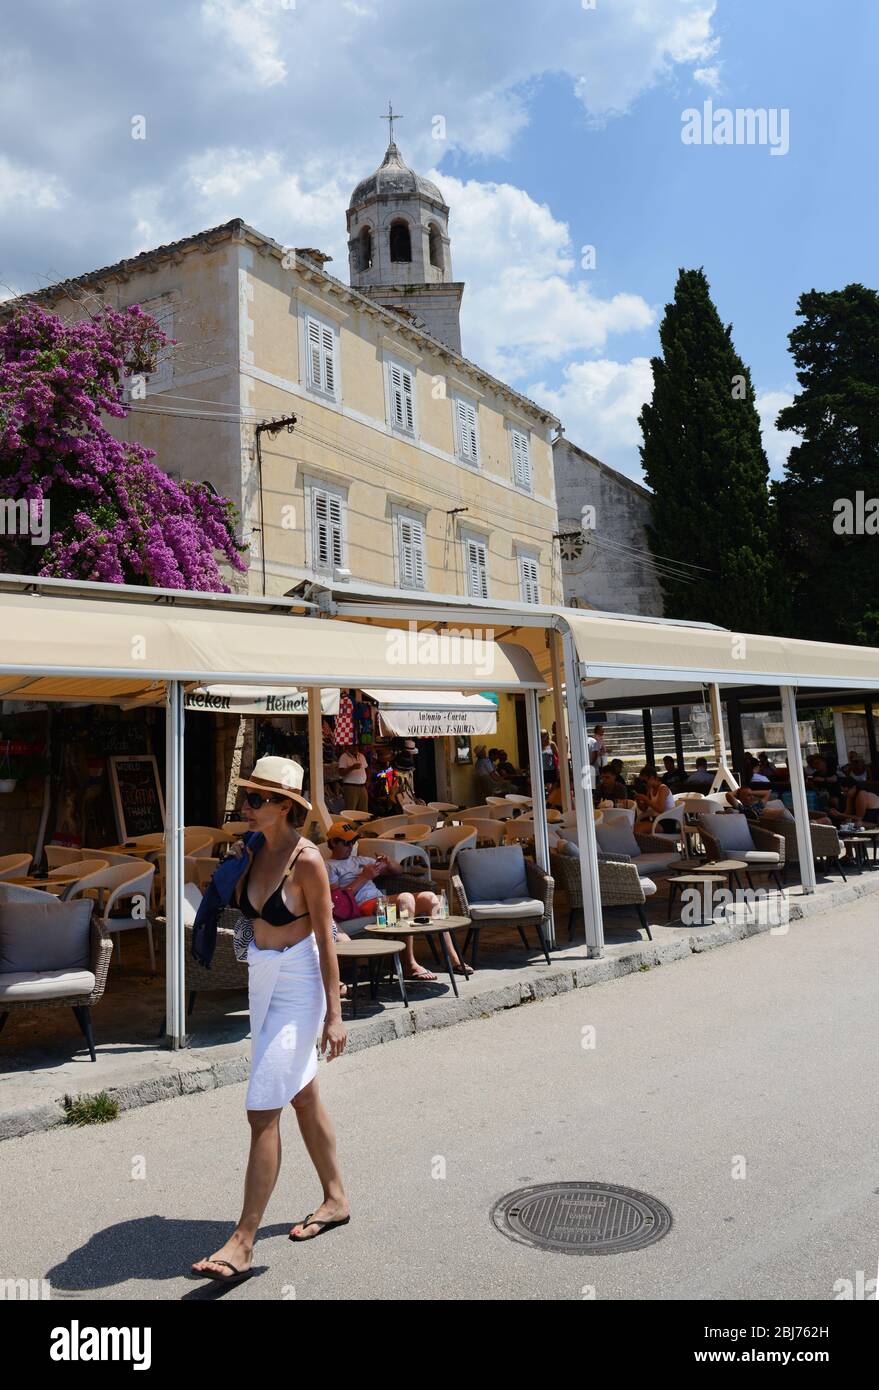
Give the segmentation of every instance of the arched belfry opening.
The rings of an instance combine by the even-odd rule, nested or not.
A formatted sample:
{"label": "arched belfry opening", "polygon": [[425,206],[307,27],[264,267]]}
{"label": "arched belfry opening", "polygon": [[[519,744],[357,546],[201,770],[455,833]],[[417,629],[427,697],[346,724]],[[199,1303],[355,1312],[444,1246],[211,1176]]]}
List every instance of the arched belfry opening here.
{"label": "arched belfry opening", "polygon": [[442,235],[436,223],[431,223],[429,227],[429,260],[431,265],[442,270],[444,265]]}
{"label": "arched belfry opening", "polygon": [[391,223],[389,236],[390,254],[390,262],[411,262],[412,258],[410,229],[408,223],[403,219],[396,219]]}
{"label": "arched belfry opening", "polygon": [[372,232],[370,226],[364,226],[359,236],[358,257],[358,269],[362,271],[370,270],[373,263],[373,243]]}

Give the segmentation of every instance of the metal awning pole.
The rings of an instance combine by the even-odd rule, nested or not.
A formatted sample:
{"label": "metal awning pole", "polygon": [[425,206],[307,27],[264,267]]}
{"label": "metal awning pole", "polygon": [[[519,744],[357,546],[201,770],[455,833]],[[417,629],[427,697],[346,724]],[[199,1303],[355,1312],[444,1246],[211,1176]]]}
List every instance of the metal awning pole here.
{"label": "metal awning pole", "polygon": [[585,711],[580,704],[580,682],[578,658],[572,635],[566,632],[564,639],[565,680],[571,750],[583,901],[583,915],[588,957],[593,958],[603,955],[604,941],[595,827],[591,791],[590,768],[587,751]]}
{"label": "metal awning pole", "polygon": [[731,790],[737,789],[738,785],[734,774],[728,765],[724,734],[720,688],[716,682],[709,685],[711,718],[713,729],[713,737],[717,770],[711,785],[711,792],[722,790],[725,782]]}
{"label": "metal awning pole", "polygon": [[176,1050],[186,1046],[185,1019],[185,945],[183,919],[184,859],[183,811],[184,695],[182,682],[168,681],[166,701],[166,832],[165,839],[166,861],[166,1037],[169,1048]]}
{"label": "metal awning pole", "polygon": [[816,877],[812,846],[803,763],[798,731],[795,692],[793,687],[781,687],[780,692],[794,815],[795,819],[801,882],[805,893],[810,894],[816,892]]}
{"label": "metal awning pole", "polygon": [[553,706],[556,728],[562,810],[566,813],[573,810],[570,783],[568,772],[569,744],[565,721],[564,702],[562,691],[563,680],[559,650],[560,637],[554,630],[548,630],[547,637],[550,656]]}
{"label": "metal awning pole", "polygon": [[[550,872],[546,809],[546,799],[543,775],[540,723],[539,694],[533,690],[526,690],[525,695],[526,719],[535,839],[535,856],[537,865],[546,873]],[[555,945],[554,916],[549,923],[549,944]]]}

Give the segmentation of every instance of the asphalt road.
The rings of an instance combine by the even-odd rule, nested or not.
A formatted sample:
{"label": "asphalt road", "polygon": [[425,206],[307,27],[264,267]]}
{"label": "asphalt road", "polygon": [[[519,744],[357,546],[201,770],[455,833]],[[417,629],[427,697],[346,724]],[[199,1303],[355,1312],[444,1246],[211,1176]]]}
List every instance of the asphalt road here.
{"label": "asphalt road", "polygon": [[[285,1163],[257,1245],[257,1278],[221,1294],[224,1299],[657,1299],[834,1299],[841,1280],[875,1279],[879,1257],[879,1086],[879,921],[870,900],[793,926],[787,936],[764,936],[613,982],[352,1055],[320,1068],[322,1090],[335,1122],[352,1209],[352,1224],[299,1247],[287,1242],[288,1227],[316,1205],[320,1196],[291,1111],[283,1119]],[[216,1297],[216,1288],[183,1278],[187,1263],[218,1248],[238,1213],[248,1137],[241,1085],[133,1110],[109,1125],[34,1135],[0,1144],[0,1278],[49,1278],[54,1298],[174,1299]],[[500,1195],[530,1182],[597,1178],[652,1193],[671,1207],[675,1225],[662,1241],[639,1252],[597,1257],[546,1253],[515,1244],[492,1228],[489,1209]]]}

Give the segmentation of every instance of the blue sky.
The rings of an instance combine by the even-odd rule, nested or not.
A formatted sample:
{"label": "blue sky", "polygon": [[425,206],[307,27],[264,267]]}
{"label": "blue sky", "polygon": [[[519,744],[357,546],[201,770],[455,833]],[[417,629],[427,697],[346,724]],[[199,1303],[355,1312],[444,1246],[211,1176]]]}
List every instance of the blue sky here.
{"label": "blue sky", "polygon": [[[876,286],[876,121],[873,109],[879,6],[866,0],[595,0],[594,10],[571,0],[267,0],[156,0],[148,7],[121,7],[113,0],[33,0],[0,19],[0,293],[28,290],[240,215],[286,245],[318,244],[334,257],[330,270],[347,279],[344,210],[352,184],[381,160],[387,132],[379,117],[390,96],[403,115],[397,140],[410,165],[438,178],[450,206],[454,277],[466,280],[462,325],[465,352],[558,412],[571,439],[637,478],[638,409],[650,390],[649,360],[678,267],[704,265],[719,309],[753,374],[774,473],[788,448],[770,424],[796,385],[786,345],[799,293],[858,280]],[[681,113],[709,99],[718,107],[788,110],[791,149],[777,157],[765,146],[684,145]],[[580,247],[595,246],[596,269],[581,268]],[[131,140],[131,120],[144,115],[147,139]],[[437,114],[445,120],[445,139],[434,138]]]}

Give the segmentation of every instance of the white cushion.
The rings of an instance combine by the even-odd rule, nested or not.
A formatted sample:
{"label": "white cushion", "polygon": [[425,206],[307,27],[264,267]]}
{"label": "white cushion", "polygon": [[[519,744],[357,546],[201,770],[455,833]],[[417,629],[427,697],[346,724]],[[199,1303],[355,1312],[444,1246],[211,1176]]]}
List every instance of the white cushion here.
{"label": "white cushion", "polygon": [[598,846],[604,852],[621,852],[630,856],[636,856],[639,852],[639,847],[630,824],[622,818],[618,818],[607,823],[603,821],[597,823],[595,827]]}
{"label": "white cushion", "polygon": [[[741,813],[713,815],[705,828],[717,841],[724,853],[724,857],[735,857],[738,851],[752,851],[754,846],[747,818]],[[706,818],[700,813],[700,821]]]}
{"label": "white cushion", "polygon": [[70,996],[88,996],[93,992],[96,982],[94,974],[83,970],[60,970],[40,973],[28,971],[22,972],[12,972],[0,975],[0,1002],[30,1001]]}
{"label": "white cushion", "polygon": [[657,892],[657,886],[652,879],[645,877],[640,877],[639,880],[645,898],[651,896]]}
{"label": "white cushion", "polygon": [[751,850],[742,853],[740,857],[749,863],[760,864],[758,863],[777,864],[780,862],[780,855],[776,852]]}
{"label": "white cushion", "polygon": [[469,915],[474,922],[494,918],[512,920],[524,917],[543,916],[545,909],[544,904],[538,899],[522,898],[492,901],[470,904]]}

